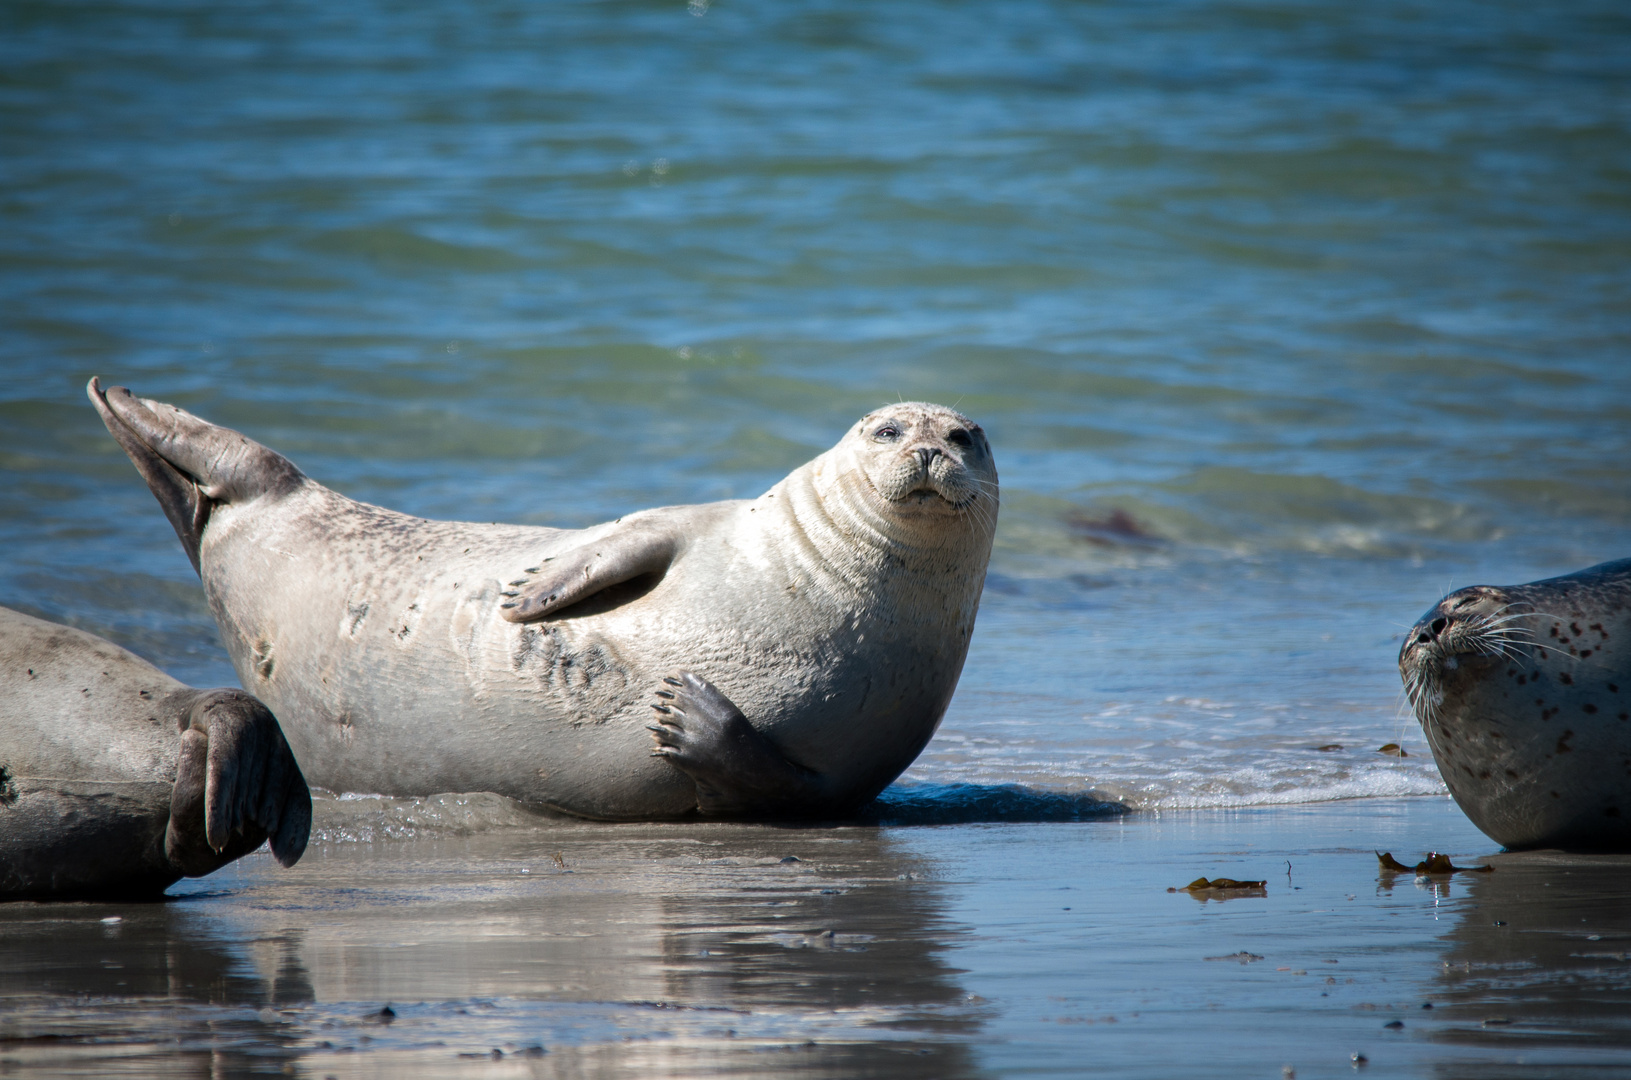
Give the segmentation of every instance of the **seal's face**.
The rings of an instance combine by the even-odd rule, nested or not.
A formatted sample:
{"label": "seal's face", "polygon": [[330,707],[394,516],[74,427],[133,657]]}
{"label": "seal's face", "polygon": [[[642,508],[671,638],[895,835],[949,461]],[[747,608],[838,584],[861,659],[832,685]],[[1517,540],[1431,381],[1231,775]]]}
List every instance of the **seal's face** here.
{"label": "seal's face", "polygon": [[846,439],[857,466],[875,493],[897,513],[911,515],[923,513],[954,515],[983,503],[995,505],[998,485],[994,463],[987,439],[979,426],[953,410],[925,403],[905,403],[868,414],[851,431]]}
{"label": "seal's face", "polygon": [[1431,724],[1444,702],[1448,682],[1459,681],[1455,675],[1468,663],[1479,669],[1510,657],[1528,640],[1528,630],[1516,621],[1533,612],[1529,604],[1516,611],[1511,598],[1502,589],[1486,586],[1473,586],[1448,595],[1418,621],[1406,636],[1399,658],[1400,671],[1412,709],[1425,728]]}

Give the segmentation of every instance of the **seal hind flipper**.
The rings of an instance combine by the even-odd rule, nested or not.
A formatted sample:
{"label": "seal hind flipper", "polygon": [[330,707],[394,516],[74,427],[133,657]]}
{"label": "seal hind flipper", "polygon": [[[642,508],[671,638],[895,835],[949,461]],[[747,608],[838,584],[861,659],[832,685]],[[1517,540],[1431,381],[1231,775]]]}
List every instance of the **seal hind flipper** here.
{"label": "seal hind flipper", "polygon": [[723,693],[701,677],[688,672],[665,678],[657,694],[657,722],[646,726],[653,734],[655,756],[664,757],[696,782],[698,811],[708,816],[749,817],[800,816],[833,809],[821,776],[788,760]]}
{"label": "seal hind flipper", "polygon": [[176,532],[196,571],[200,571],[199,548],[210,505],[192,478],[183,474],[148,446],[108,405],[97,378],[93,377],[87,387],[88,395],[110,433],[125,451],[153,493]]}
{"label": "seal hind flipper", "polygon": [[502,618],[514,623],[530,622],[551,615],[610,587],[638,577],[666,572],[679,550],[680,535],[654,514],[645,513],[620,520],[609,533],[548,559],[525,571],[526,575],[510,582],[504,595],[510,599],[500,605]]}
{"label": "seal hind flipper", "polygon": [[165,841],[166,856],[189,877],[207,873],[269,841],[274,856],[285,867],[294,865],[306,847],[311,821],[311,800],[304,778],[273,716],[258,700],[238,690],[223,689],[196,692],[196,699],[183,717],[186,722]]}
{"label": "seal hind flipper", "polygon": [[246,501],[265,493],[281,494],[299,485],[305,477],[289,460],[233,430],[208,423],[175,406],[136,397],[126,388],[115,386],[103,391],[98,378],[90,379],[86,393],[112,435],[129,456],[159,502],[197,570],[200,565],[199,549],[212,504]]}

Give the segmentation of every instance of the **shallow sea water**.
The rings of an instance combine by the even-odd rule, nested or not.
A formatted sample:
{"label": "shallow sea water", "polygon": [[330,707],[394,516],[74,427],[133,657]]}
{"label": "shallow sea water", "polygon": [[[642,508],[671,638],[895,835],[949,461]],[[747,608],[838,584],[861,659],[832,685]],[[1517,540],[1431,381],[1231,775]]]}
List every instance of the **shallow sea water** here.
{"label": "shallow sea water", "polygon": [[[1016,892],[1006,859],[1092,858],[1103,837],[1136,836],[1148,850],[1174,819],[1211,837],[1166,851],[1161,881],[1237,827],[1334,799],[1322,830],[1428,814],[1402,835],[1418,845],[1488,850],[1449,805],[1416,724],[1402,712],[1394,660],[1403,630],[1450,587],[1531,580],[1631,554],[1631,20],[1622,5],[1447,2],[885,3],[288,3],[265,9],[160,0],[97,0],[0,8],[0,603],[107,635],[196,685],[235,683],[195,578],[161,514],[82,396],[93,373],[246,431],[344,494],[424,516],[582,526],[644,506],[756,495],[878,404],[915,397],[958,405],[990,432],[1004,486],[998,542],[967,667],[941,731],[865,830],[806,835],[846,867],[925,858],[970,885],[919,910],[914,886],[879,878],[886,930],[914,940],[884,1020],[831,1005],[847,1058],[816,1057],[812,1073],[909,1075],[877,1031],[930,1030],[922,1076],[995,1072],[1068,1069],[1074,1050],[1117,1044],[1086,1012],[1056,1028],[1017,1028],[1019,1015],[1077,1015],[1044,1000],[1068,973],[992,994],[969,955],[1033,939],[1082,967],[1107,938],[1055,937],[995,916]],[[514,806],[432,800],[325,807],[319,842],[291,878],[257,862],[175,889],[180,901],[130,915],[120,938],[157,956],[129,999],[97,982],[92,1026],[166,1002],[189,1067],[391,1075],[393,1056],[306,1067],[325,1022],[435,1072],[407,1031],[474,1052],[532,1039],[585,1048],[578,1072],[639,1072],[642,1051],[610,1048],[656,1015],[692,1047],[662,1069],[797,1071],[721,1048],[710,1016],[640,1012],[634,998],[706,1003],[713,989],[664,996],[673,935],[631,936],[635,974],[606,990],[565,969],[545,1009],[464,936],[461,905],[508,896],[516,941],[550,918],[493,876],[577,835],[615,861],[689,837],[752,863],[781,847],[777,830],[597,830],[533,821]],[[417,919],[422,901],[449,914],[398,995],[389,976],[331,976],[296,927],[331,926],[326,953],[389,972],[390,934],[371,904]],[[723,871],[695,896],[666,879],[683,924],[728,936],[750,871]],[[784,1019],[742,1029],[766,1048],[815,1019],[777,997]],[[64,909],[61,932],[32,929],[36,959],[76,939],[91,909]],[[387,1032],[355,1027],[373,998],[415,1002]],[[1104,798],[1163,814],[1076,823]],[[1047,817],[1053,823],[901,828],[940,819]],[[42,918],[41,909],[9,908],[0,948]],[[1404,953],[1424,959],[1459,946],[1424,929]],[[197,954],[209,994],[171,977]],[[1138,1075],[1139,1053],[1115,1050],[1104,1072]],[[1281,1024],[1276,998],[1237,1022]],[[766,957],[828,956],[753,940]],[[120,1068],[173,1071],[142,1050]],[[1368,850],[1370,834],[1306,844]],[[994,1031],[1020,1056],[981,1057]],[[297,1009],[280,1020],[284,960]],[[1567,962],[1528,959],[1565,984]],[[636,891],[643,868],[607,888]]]}
{"label": "shallow sea water", "polygon": [[1393,659],[1403,630],[1450,586],[1533,579],[1625,555],[1631,440],[1631,22],[1614,3],[1541,10],[1518,4],[1008,3],[787,4],[694,3],[292,4],[264,11],[187,3],[10,4],[0,42],[0,168],[0,542],[0,601],[110,635],[192,682],[233,682],[191,571],[150,498],[82,398],[91,373],[243,429],[345,494],[424,516],[584,525],[644,506],[756,495],[874,406],[904,397],[956,403],[990,430],[1004,486],[999,545],[961,692],[911,780],[1097,789],[1138,806],[1212,806],[1441,791],[1426,757],[1378,759],[1383,741],[1426,750],[1399,706]]}

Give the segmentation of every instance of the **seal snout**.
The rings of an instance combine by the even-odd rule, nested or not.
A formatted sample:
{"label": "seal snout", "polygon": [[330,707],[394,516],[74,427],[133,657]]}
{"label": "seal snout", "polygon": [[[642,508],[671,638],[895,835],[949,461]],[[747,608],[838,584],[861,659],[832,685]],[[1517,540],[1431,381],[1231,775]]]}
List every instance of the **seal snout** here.
{"label": "seal snout", "polygon": [[1437,641],[1452,622],[1448,617],[1440,616],[1429,621],[1425,619],[1417,624],[1413,631],[1413,640],[1416,645],[1430,645]]}
{"label": "seal snout", "polygon": [[1398,660],[1408,697],[1419,718],[1430,718],[1442,701],[1448,672],[1457,671],[1463,663],[1474,659],[1515,660],[1532,642],[1532,633],[1522,622],[1532,613],[1527,606],[1513,603],[1507,594],[1493,587],[1475,586],[1448,595],[1419,619],[1406,635]]}

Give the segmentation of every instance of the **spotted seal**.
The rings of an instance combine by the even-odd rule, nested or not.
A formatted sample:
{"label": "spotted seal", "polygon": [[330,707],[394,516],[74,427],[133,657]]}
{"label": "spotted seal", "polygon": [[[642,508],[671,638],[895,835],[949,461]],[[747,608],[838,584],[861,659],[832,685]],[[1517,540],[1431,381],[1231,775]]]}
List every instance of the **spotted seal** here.
{"label": "spotted seal", "polygon": [[650,509],[581,530],[427,521],[342,497],[243,435],[93,380],[88,391],[103,420],[157,495],[200,575],[230,655],[246,685],[275,710],[310,781],[333,790],[408,795],[481,789],[584,817],[627,820],[686,816],[805,817],[841,814],[871,799],[911,763],[935,731],[955,688],[969,645],[995,530],[999,480],[983,431],[955,410],[904,402],[862,417],[837,444],[754,499]]}
{"label": "spotted seal", "polygon": [[154,896],[183,876],[205,875],[269,841],[273,854],[285,866],[293,865],[305,848],[311,819],[310,793],[273,716],[259,701],[237,689],[199,690],[186,686],[135,655],[100,637],[0,607],[0,899]]}
{"label": "spotted seal", "polygon": [[1517,586],[1474,586],[1453,592],[1428,611],[1407,635],[1398,660],[1406,691],[1451,794],[1477,827],[1509,849],[1546,846],[1631,849],[1631,558],[1602,564],[1576,573]]}

